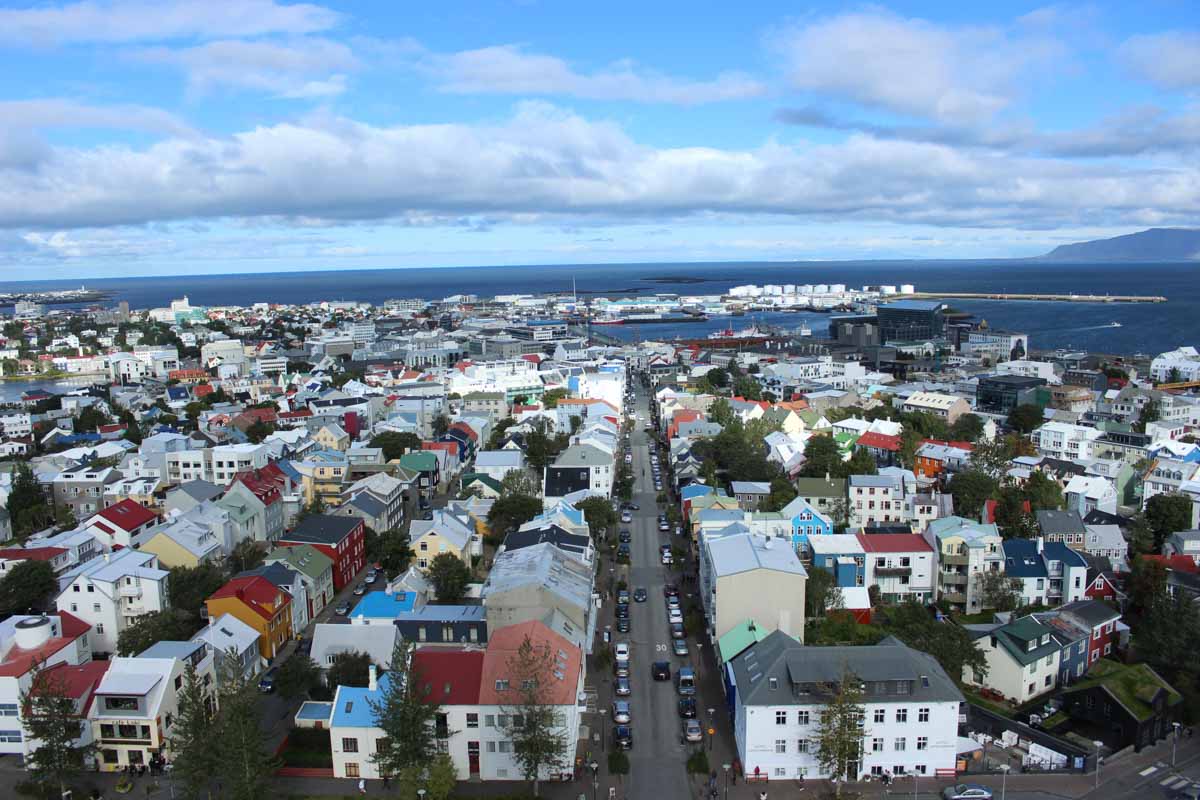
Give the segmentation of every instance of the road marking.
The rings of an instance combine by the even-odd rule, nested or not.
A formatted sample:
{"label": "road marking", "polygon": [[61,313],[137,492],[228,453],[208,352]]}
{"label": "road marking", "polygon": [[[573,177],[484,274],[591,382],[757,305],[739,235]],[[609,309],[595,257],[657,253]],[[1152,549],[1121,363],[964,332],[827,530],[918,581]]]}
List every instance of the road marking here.
{"label": "road marking", "polygon": [[1154,766],[1151,766],[1139,772],[1138,774],[1143,777],[1149,776],[1158,770],[1158,767]]}
{"label": "road marking", "polygon": [[1160,785],[1170,789],[1177,789],[1189,783],[1187,779],[1177,776],[1169,776],[1169,777],[1160,781]]}

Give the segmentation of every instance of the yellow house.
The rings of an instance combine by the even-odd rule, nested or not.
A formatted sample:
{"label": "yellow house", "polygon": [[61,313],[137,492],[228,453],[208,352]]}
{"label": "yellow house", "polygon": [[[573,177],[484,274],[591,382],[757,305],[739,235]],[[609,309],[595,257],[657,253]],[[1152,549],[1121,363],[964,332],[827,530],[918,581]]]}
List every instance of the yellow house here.
{"label": "yellow house", "polygon": [[334,422],[323,427],[312,437],[321,447],[342,452],[349,448],[351,439],[347,432]]}
{"label": "yellow house", "polygon": [[291,597],[262,576],[253,575],[233,578],[205,601],[210,617],[215,619],[226,613],[231,614],[254,629],[259,635],[259,647],[261,656],[268,661],[272,660],[291,636]]}
{"label": "yellow house", "polygon": [[411,545],[416,557],[416,565],[422,569],[428,569],[434,558],[443,553],[450,553],[469,564],[472,544],[481,541],[475,521],[467,515],[457,516],[444,509],[434,510],[433,520],[413,520],[410,525],[410,535]]}

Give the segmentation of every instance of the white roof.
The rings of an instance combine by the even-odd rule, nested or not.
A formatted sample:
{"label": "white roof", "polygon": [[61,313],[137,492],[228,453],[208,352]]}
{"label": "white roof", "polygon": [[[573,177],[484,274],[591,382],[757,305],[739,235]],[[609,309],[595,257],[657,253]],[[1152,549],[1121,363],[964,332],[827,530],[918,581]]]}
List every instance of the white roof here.
{"label": "white roof", "polygon": [[808,537],[808,542],[814,554],[826,554],[839,555],[847,553],[864,553],[865,551],[858,537],[853,534],[825,534]]}
{"label": "white roof", "polygon": [[216,652],[226,652],[232,647],[236,652],[241,653],[258,642],[259,634],[253,628],[228,612],[215,619],[191,638],[193,642],[203,641]]}

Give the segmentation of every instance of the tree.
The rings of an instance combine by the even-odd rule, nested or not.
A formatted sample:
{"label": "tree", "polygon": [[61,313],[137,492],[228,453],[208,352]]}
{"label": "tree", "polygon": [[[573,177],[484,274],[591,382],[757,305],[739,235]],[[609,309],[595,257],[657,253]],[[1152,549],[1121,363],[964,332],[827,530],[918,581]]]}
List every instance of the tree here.
{"label": "tree", "polygon": [[720,367],[714,367],[706,372],[704,376],[712,386],[719,389],[729,386],[729,373],[724,369]]}
{"label": "tree", "polygon": [[58,589],[58,584],[52,567],[49,562],[43,561],[26,560],[18,563],[10,569],[0,581],[0,610],[11,614],[44,609],[49,599]]}
{"label": "tree", "polygon": [[89,405],[81,410],[75,417],[75,430],[79,432],[92,432],[97,431],[100,426],[109,424],[111,421],[108,415],[95,405]]}
{"label": "tree", "polygon": [[370,655],[366,653],[357,651],[339,653],[334,657],[334,661],[326,668],[325,681],[327,686],[332,690],[338,686],[367,687],[369,683],[369,669],[372,663]]}
{"label": "tree", "polygon": [[921,603],[910,601],[905,603],[882,609],[876,621],[887,633],[894,635],[910,647],[933,656],[954,681],[961,682],[964,671],[968,669],[978,676],[985,676],[989,670],[985,655],[963,627],[938,621]]}
{"label": "tree", "polygon": [[173,778],[179,781],[183,796],[192,800],[201,796],[210,784],[217,767],[217,744],[212,733],[213,711],[212,702],[197,675],[193,664],[189,662],[185,665],[183,685],[178,696],[178,712],[170,736]]}
{"label": "tree", "polygon": [[790,503],[798,495],[795,487],[785,478],[781,476],[773,479],[770,484],[770,494],[759,509],[763,511],[779,511]]}
{"label": "tree", "polygon": [[487,518],[490,529],[495,537],[501,538],[509,531],[517,528],[542,512],[542,501],[538,497],[529,495],[511,495],[498,498],[489,509]]}
{"label": "tree", "polygon": [[1008,577],[1000,571],[985,571],[978,574],[977,578],[979,586],[980,596],[983,608],[992,609],[999,611],[1012,611],[1020,605],[1021,598],[1020,593],[1022,586],[1020,579]]}
{"label": "tree", "polygon": [[447,800],[453,792],[457,784],[457,768],[448,753],[438,753],[427,768],[427,775],[424,786],[426,790],[425,796],[430,800]]}
{"label": "tree", "polygon": [[251,539],[243,539],[236,544],[227,558],[230,571],[235,574],[256,568],[264,562],[265,554],[255,541]]}
{"label": "tree", "polygon": [[214,728],[210,733],[216,742],[217,772],[222,782],[223,796],[238,800],[258,800],[271,794],[267,789],[268,782],[276,766],[276,762],[267,748],[267,740],[262,733],[262,723],[257,687],[247,679],[236,653],[231,652],[220,658],[218,666],[219,710]]}
{"label": "tree", "polygon": [[268,422],[261,420],[257,420],[246,429],[245,434],[250,443],[260,443],[266,438],[275,432],[275,426]]}
{"label": "tree", "polygon": [[592,496],[574,504],[578,510],[583,512],[593,541],[599,541],[603,539],[609,528],[617,524],[619,519],[610,502],[602,497]]}
{"label": "tree", "polygon": [[288,700],[293,700],[307,695],[310,690],[320,684],[320,668],[310,657],[299,652],[295,652],[281,665],[275,682],[281,696]]}
{"label": "tree", "polygon": [[831,571],[821,567],[813,566],[809,570],[805,588],[806,617],[810,619],[818,619],[824,616],[827,610],[833,606],[835,598],[836,582]]}
{"label": "tree", "polygon": [[1011,466],[1011,461],[1015,454],[1012,441],[1004,438],[1000,438],[991,442],[976,442],[970,458],[970,469],[981,472],[996,481],[1002,479]]}
{"label": "tree", "polygon": [[1159,598],[1167,594],[1167,574],[1165,566],[1160,561],[1138,558],[1133,561],[1130,573],[1129,584],[1131,608],[1135,615],[1144,616]]}
{"label": "tree", "polygon": [[800,474],[806,477],[823,477],[827,475],[837,477],[843,474],[843,463],[841,453],[835,441],[831,436],[823,435],[814,435],[808,441],[805,447],[805,461]]}
{"label": "tree", "polygon": [[392,655],[390,672],[382,679],[379,700],[368,700],[375,726],[385,733],[387,745],[379,747],[371,757],[382,775],[400,776],[407,770],[420,770],[427,766],[436,751],[434,736],[434,724],[441,710],[432,693],[431,682],[438,676],[425,676],[420,673],[413,659],[414,644],[405,640],[397,640]]}
{"label": "tree", "polygon": [[762,399],[762,387],[758,380],[748,376],[739,376],[734,379],[733,387],[733,391],[736,396],[752,401],[757,401]]}
{"label": "tree", "polygon": [[516,703],[505,707],[505,712],[509,717],[514,756],[526,779],[532,782],[533,796],[538,796],[538,784],[543,769],[558,770],[567,762],[567,737],[557,722],[557,711],[551,703],[551,694],[557,685],[553,674],[556,669],[556,654],[546,642],[535,646],[527,634],[521,645],[507,663],[510,692],[515,692]]}
{"label": "tree", "polygon": [[843,473],[844,477],[848,477],[854,475],[876,475],[878,471],[876,460],[869,451],[861,447],[856,447],[849,461],[845,462]]}
{"label": "tree", "polygon": [[460,600],[464,596],[471,577],[470,570],[464,561],[455,554],[446,552],[438,554],[431,562],[427,571],[430,580],[434,587],[437,600],[442,603],[454,603]]}
{"label": "tree", "polygon": [[559,387],[545,391],[542,396],[541,400],[543,407],[547,409],[556,408],[560,400],[568,397],[569,393],[567,389]]}
{"label": "tree", "polygon": [[199,618],[173,608],[141,615],[119,632],[116,646],[118,655],[125,657],[136,656],[160,641],[187,641],[199,630],[201,624]]}
{"label": "tree", "polygon": [[1150,397],[1140,410],[1137,421],[1133,425],[1134,430],[1144,434],[1147,424],[1158,421],[1161,417],[1160,408],[1160,403],[1156,400]]}
{"label": "tree", "polygon": [[1007,486],[998,490],[994,519],[1005,538],[1034,538],[1037,534],[1036,519],[1026,509],[1027,501],[1021,488],[1016,486]]}
{"label": "tree", "polygon": [[1154,536],[1154,548],[1156,552],[1160,551],[1165,540],[1171,533],[1191,529],[1191,500],[1185,495],[1177,493],[1155,494],[1146,504],[1144,516]]}
{"label": "tree", "polygon": [[61,670],[46,667],[44,662],[35,663],[29,690],[21,693],[20,704],[25,710],[22,721],[26,741],[37,744],[26,756],[25,767],[36,781],[46,786],[57,788],[57,796],[63,796],[71,780],[82,772],[87,758],[95,746],[79,744],[82,725],[90,724],[76,712],[75,699],[71,696]]}
{"label": "tree", "polygon": [[369,442],[369,447],[382,449],[385,461],[392,461],[398,459],[406,452],[419,450],[421,446],[421,439],[416,434],[409,432],[394,432],[390,431],[375,435]]}
{"label": "tree", "polygon": [[708,418],[713,422],[723,427],[727,426],[733,421],[734,417],[732,410],[727,400],[723,398],[718,398],[710,404],[707,414]]}
{"label": "tree", "polygon": [[816,757],[822,771],[835,780],[835,796],[840,797],[842,781],[857,779],[857,775],[848,774],[851,766],[859,761],[864,737],[865,707],[863,703],[863,693],[859,679],[844,665],[841,679],[834,687],[829,699],[822,707],[815,737]]}
{"label": "tree", "polygon": [[1172,678],[1177,674],[1194,668],[1195,652],[1200,646],[1200,617],[1192,600],[1186,592],[1178,591],[1171,595],[1164,591],[1149,601],[1149,605],[1138,624],[1133,630],[1133,642],[1137,653],[1156,667],[1164,670]]}
{"label": "tree", "polygon": [[22,462],[17,466],[6,503],[6,509],[17,534],[25,534],[33,532],[36,528],[28,528],[18,525],[18,519],[36,517],[28,512],[39,511],[44,515],[47,509],[45,496],[37,479],[28,465]]}
{"label": "tree", "polygon": [[175,567],[170,570],[169,581],[171,606],[177,610],[183,610],[198,619],[206,598],[218,590],[228,578],[218,566],[205,562],[194,567]]}
{"label": "tree", "polygon": [[969,469],[958,473],[950,480],[949,491],[954,499],[955,510],[960,516],[973,519],[978,519],[986,501],[991,498],[998,485],[998,481],[986,473],[975,469]]}
{"label": "tree", "polygon": [[972,413],[961,414],[947,432],[951,440],[958,441],[976,442],[982,436],[984,428],[984,420],[979,416]]}
{"label": "tree", "polygon": [[514,495],[539,496],[542,490],[541,482],[535,474],[526,469],[514,469],[506,472],[501,481],[501,496],[507,496]]}
{"label": "tree", "polygon": [[1023,486],[1023,493],[1028,500],[1033,511],[1042,510],[1057,510],[1063,507],[1063,494],[1059,484],[1040,470],[1034,470]]}
{"label": "tree", "polygon": [[394,529],[385,532],[381,535],[378,558],[378,562],[386,574],[393,576],[401,574],[408,569],[414,556],[408,535],[401,530]]}
{"label": "tree", "polygon": [[431,428],[434,438],[444,436],[449,427],[450,423],[449,418],[444,414],[438,414],[432,421]]}
{"label": "tree", "polygon": [[1021,404],[1014,407],[1010,412],[1007,419],[1007,424],[1012,428],[1024,434],[1028,434],[1044,422],[1044,415],[1041,407],[1034,404]]}

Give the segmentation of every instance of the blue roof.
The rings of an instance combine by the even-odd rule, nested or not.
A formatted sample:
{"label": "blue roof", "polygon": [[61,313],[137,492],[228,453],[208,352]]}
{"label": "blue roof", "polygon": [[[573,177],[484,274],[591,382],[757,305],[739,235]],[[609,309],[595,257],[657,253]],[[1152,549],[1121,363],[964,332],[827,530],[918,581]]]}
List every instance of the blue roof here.
{"label": "blue roof", "polygon": [[427,605],[420,608],[401,613],[396,616],[396,621],[427,621],[450,622],[480,622],[486,620],[485,607],[481,605]]}
{"label": "blue roof", "polygon": [[1081,554],[1065,544],[1061,542],[1046,542],[1043,548],[1043,555],[1048,560],[1057,560],[1063,562],[1064,566],[1069,566],[1086,567],[1087,563]]}
{"label": "blue roof", "polygon": [[1045,562],[1038,552],[1036,542],[1028,539],[1009,539],[1002,544],[1005,558],[1004,571],[1007,576],[1017,578],[1044,578],[1048,576]]}
{"label": "blue roof", "polygon": [[295,718],[310,720],[320,720],[328,722],[334,705],[330,702],[307,701],[302,704]]}
{"label": "blue roof", "polygon": [[382,702],[384,694],[390,683],[391,673],[386,673],[377,679],[377,688],[373,692],[365,687],[340,686],[335,696],[335,704],[331,726],[357,727],[368,728],[375,726],[375,715],[371,707],[371,702],[378,704]]}
{"label": "blue roof", "polygon": [[698,497],[704,496],[713,493],[713,488],[703,484],[691,484],[680,489],[680,496],[681,500],[686,501]]}
{"label": "blue roof", "polygon": [[893,308],[905,310],[932,311],[946,304],[940,301],[922,300],[898,300],[881,305],[880,308]]}
{"label": "blue roof", "polygon": [[187,399],[190,395],[190,390],[186,387],[176,386],[167,387],[167,394],[170,399],[180,400]]}
{"label": "blue roof", "polygon": [[400,614],[413,611],[416,600],[416,592],[399,592],[389,595],[386,591],[369,592],[360,600],[351,613],[351,617],[362,616],[372,618],[382,618],[393,619]]}

